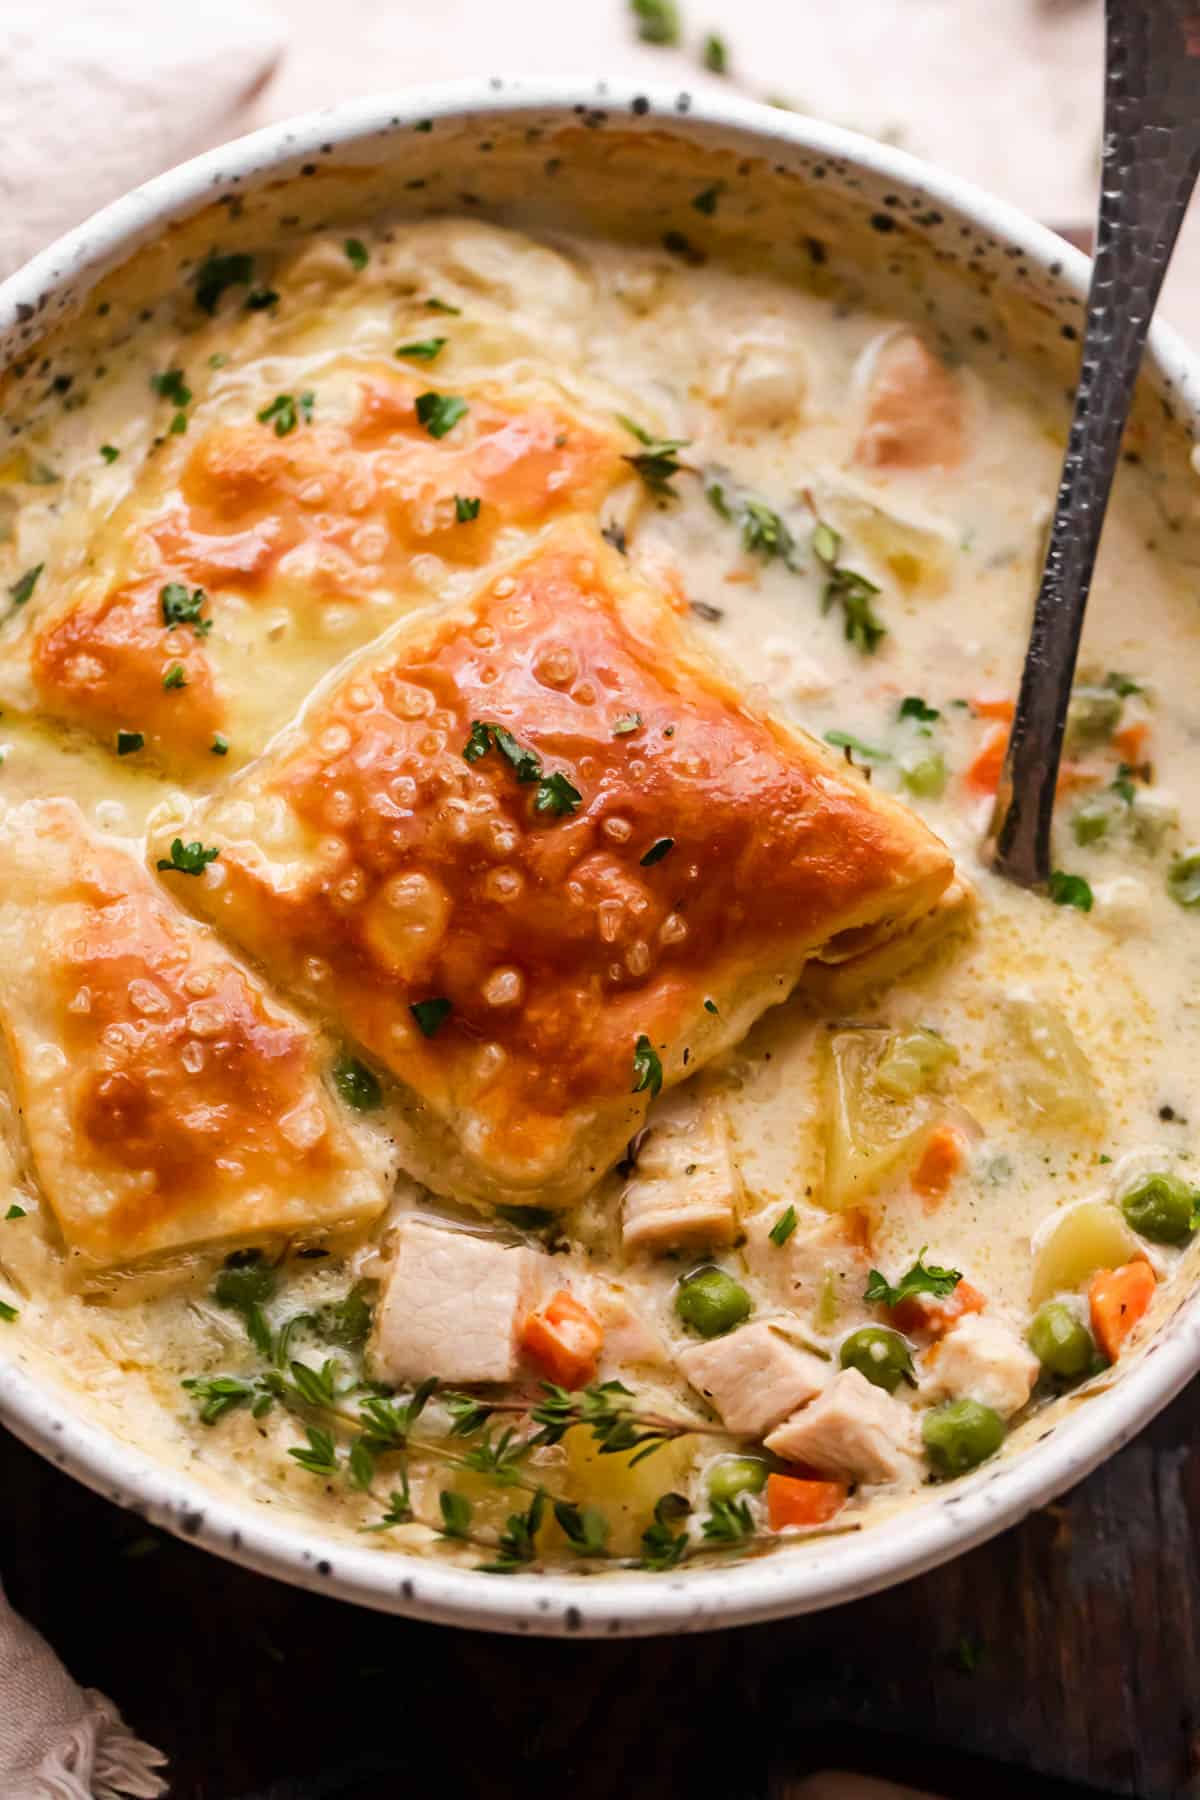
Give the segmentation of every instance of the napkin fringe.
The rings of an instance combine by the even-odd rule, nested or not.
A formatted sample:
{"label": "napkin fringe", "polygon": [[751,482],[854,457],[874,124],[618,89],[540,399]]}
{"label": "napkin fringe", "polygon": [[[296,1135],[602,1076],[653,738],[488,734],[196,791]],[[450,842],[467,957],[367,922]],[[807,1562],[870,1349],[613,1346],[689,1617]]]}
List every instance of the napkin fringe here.
{"label": "napkin fringe", "polygon": [[85,1689],[88,1711],[36,1768],[34,1794],[47,1800],[156,1800],[168,1792],[167,1782],[154,1771],[165,1765],[167,1758],[157,1749],[137,1738],[127,1727],[113,1703],[94,1689]]}

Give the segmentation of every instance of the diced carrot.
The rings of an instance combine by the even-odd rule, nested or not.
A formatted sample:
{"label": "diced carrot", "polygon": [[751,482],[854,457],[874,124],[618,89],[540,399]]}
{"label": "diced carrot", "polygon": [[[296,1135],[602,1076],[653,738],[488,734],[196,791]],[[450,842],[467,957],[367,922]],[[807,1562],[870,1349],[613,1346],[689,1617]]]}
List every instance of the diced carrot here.
{"label": "diced carrot", "polygon": [[1126,763],[1136,765],[1144,759],[1145,746],[1151,730],[1146,721],[1131,723],[1114,734],[1111,742]]}
{"label": "diced carrot", "polygon": [[973,716],[1011,723],[1015,712],[1015,705],[1012,699],[1001,697],[996,698],[976,697],[969,703]]}
{"label": "diced carrot", "polygon": [[944,1196],[964,1160],[965,1145],[961,1133],[948,1123],[936,1126],[927,1139],[912,1177],[912,1185],[915,1191],[928,1199],[936,1199]]}
{"label": "diced carrot", "polygon": [[1056,783],[1056,795],[1095,785],[1103,779],[1101,772],[1073,762],[1063,762],[1060,766]]}
{"label": "diced carrot", "polygon": [[1093,1275],[1089,1288],[1089,1304],[1093,1333],[1102,1351],[1111,1363],[1116,1361],[1127,1338],[1150,1306],[1156,1287],[1156,1277],[1148,1262],[1138,1260],[1115,1270],[1101,1269]]}
{"label": "diced carrot", "polygon": [[564,1289],[557,1291],[545,1305],[526,1319],[521,1336],[523,1349],[544,1368],[551,1380],[564,1387],[573,1389],[586,1385],[594,1376],[604,1336],[603,1328],[590,1310]]}
{"label": "diced carrot", "polygon": [[978,753],[965,772],[965,780],[968,786],[980,793],[994,793],[998,786],[1003,766],[1009,733],[1003,725],[996,725],[988,732]]}
{"label": "diced carrot", "polygon": [[849,1490],[845,1483],[826,1479],[802,1478],[771,1472],[766,1485],[768,1523],[771,1531],[780,1531],[788,1527],[821,1525],[833,1517],[845,1503]]}
{"label": "diced carrot", "polygon": [[968,1281],[960,1280],[950,1294],[944,1298],[920,1294],[910,1296],[891,1309],[891,1319],[898,1329],[907,1332],[925,1332],[940,1338],[966,1313],[982,1311],[986,1305],[985,1296]]}

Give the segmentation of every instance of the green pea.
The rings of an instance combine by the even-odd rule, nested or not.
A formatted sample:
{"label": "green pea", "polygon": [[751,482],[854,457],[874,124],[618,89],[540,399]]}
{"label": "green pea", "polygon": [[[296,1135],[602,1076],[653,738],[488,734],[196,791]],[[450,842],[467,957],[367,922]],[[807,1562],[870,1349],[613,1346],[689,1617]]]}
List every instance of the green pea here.
{"label": "green pea", "polygon": [[1006,1434],[1005,1421],[991,1408],[968,1397],[945,1402],[926,1413],[922,1423],[922,1437],[928,1459],[938,1474],[950,1477],[961,1475],[980,1464],[998,1450]]}
{"label": "green pea", "polygon": [[1074,688],[1068,710],[1065,736],[1066,748],[1076,750],[1109,741],[1120,722],[1124,704],[1120,696],[1107,688],[1082,685]]}
{"label": "green pea", "polygon": [[1195,1213],[1200,1193],[1177,1176],[1166,1172],[1154,1172],[1141,1177],[1121,1197],[1121,1209],[1128,1224],[1142,1236],[1154,1242],[1170,1244],[1180,1243],[1190,1236],[1196,1227]]}
{"label": "green pea", "polygon": [[675,1295],[675,1310],[678,1317],[701,1336],[708,1338],[720,1336],[745,1320],[752,1311],[752,1301],[746,1290],[724,1270],[710,1265],[696,1270],[681,1281]]}
{"label": "green pea", "polygon": [[1032,1321],[1027,1339],[1030,1348],[1047,1373],[1059,1378],[1074,1379],[1082,1376],[1092,1368],[1096,1357],[1096,1348],[1090,1331],[1070,1306],[1062,1301],[1049,1301],[1040,1308]]}
{"label": "green pea", "polygon": [[852,1332],[841,1344],[840,1361],[842,1369],[857,1369],[868,1381],[891,1394],[904,1378],[913,1378],[913,1364],[909,1344],[899,1332],[885,1327],[867,1326]]}
{"label": "green pea", "polygon": [[744,1456],[728,1456],[720,1459],[709,1471],[707,1481],[709,1497],[715,1501],[731,1501],[744,1493],[758,1494],[766,1484],[768,1470],[766,1462],[759,1458]]}
{"label": "green pea", "polygon": [[248,1311],[251,1307],[264,1304],[273,1296],[277,1286],[277,1274],[275,1268],[266,1262],[260,1250],[232,1252],[214,1283],[213,1296],[218,1304],[242,1312]]}
{"label": "green pea", "polygon": [[939,798],[945,789],[946,773],[944,757],[940,751],[931,751],[921,756],[912,758],[904,763],[901,773],[904,786],[915,796],[928,798]]}
{"label": "green pea", "polygon": [[1191,848],[1171,863],[1168,873],[1166,883],[1168,893],[1180,906],[1190,909],[1200,906],[1200,848]]}

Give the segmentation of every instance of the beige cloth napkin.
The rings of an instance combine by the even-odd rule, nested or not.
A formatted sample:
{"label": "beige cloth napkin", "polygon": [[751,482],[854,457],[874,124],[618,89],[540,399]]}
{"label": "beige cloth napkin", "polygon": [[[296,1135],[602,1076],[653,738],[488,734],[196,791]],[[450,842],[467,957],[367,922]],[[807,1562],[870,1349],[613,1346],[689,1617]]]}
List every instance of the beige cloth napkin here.
{"label": "beige cloth napkin", "polygon": [[[246,108],[275,68],[285,32],[277,16],[244,0],[204,0],[200,5],[164,5],[158,0],[40,0],[4,0],[0,7],[0,278],[54,238],[132,186],[205,147],[248,128]],[[108,1698],[74,1683],[44,1640],[11,1611],[0,1590],[0,1800],[150,1800],[169,1791],[158,1771],[167,1759],[128,1730]]]}
{"label": "beige cloth napkin", "polygon": [[11,1611],[0,1589],[0,1793],[4,1800],[153,1800],[169,1790],[157,1771],[166,1763],[163,1755],[131,1734],[111,1702],[94,1690],[78,1688],[42,1637]]}

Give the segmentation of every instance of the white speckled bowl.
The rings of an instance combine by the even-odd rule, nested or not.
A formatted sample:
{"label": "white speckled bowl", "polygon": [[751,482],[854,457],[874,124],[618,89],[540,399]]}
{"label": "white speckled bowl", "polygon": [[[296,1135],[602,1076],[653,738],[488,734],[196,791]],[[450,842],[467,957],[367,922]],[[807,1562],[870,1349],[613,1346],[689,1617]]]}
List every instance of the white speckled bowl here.
{"label": "white speckled bowl", "polygon": [[[823,254],[814,237],[853,240],[874,254],[882,289],[923,270],[935,284],[952,281],[977,334],[1017,331],[1056,382],[1067,383],[1087,275],[1086,259],[1013,209],[897,151],[806,118],[745,102],[568,80],[531,83],[495,80],[378,97],[268,129],[202,157],[134,191],[52,246],[0,287],[0,366],[26,362],[48,329],[68,325],[97,281],[138,253],[149,293],[177,279],[180,261],[212,247],[268,242],[273,231],[346,219],[386,204],[424,211],[455,209],[518,224],[609,224],[654,241],[674,231],[677,248],[755,242],[781,267]],[[993,1463],[860,1533],[781,1549],[757,1559],[661,1575],[493,1577],[336,1538],[210,1487],[200,1473],[178,1469],[116,1425],[91,1420],[69,1379],[18,1325],[0,1338],[0,1415],[16,1434],[94,1488],[175,1532],[266,1573],[375,1607],[456,1624],[512,1632],[611,1634],[697,1630],[815,1610],[903,1580],[973,1546],[1053,1498],[1132,1437],[1200,1367],[1200,1297],[1183,1291],[1173,1310],[1112,1378],[1107,1391],[1055,1404],[1022,1429]],[[1195,418],[1200,367],[1172,334],[1155,332],[1141,407],[1178,459]],[[688,200],[716,177],[726,183],[717,219],[700,217]]]}

